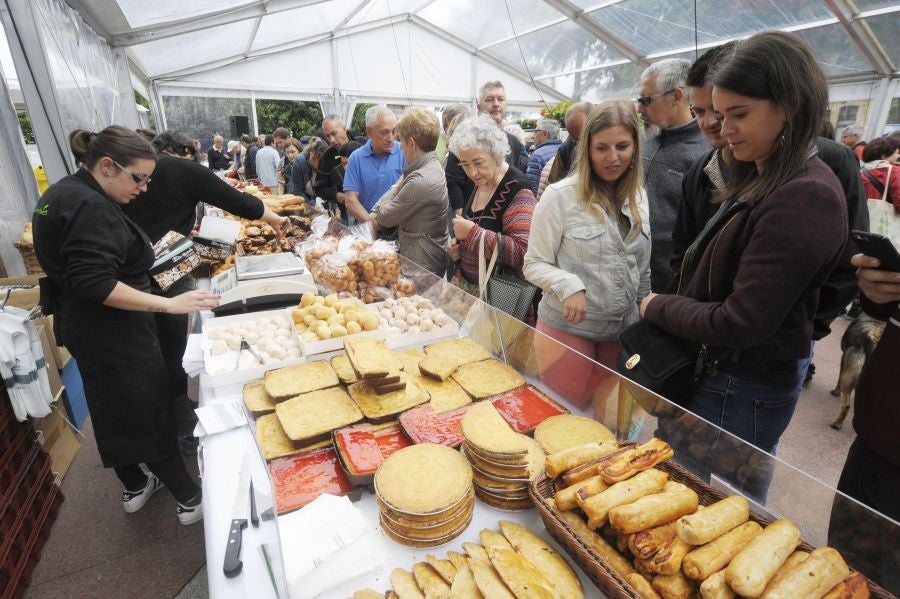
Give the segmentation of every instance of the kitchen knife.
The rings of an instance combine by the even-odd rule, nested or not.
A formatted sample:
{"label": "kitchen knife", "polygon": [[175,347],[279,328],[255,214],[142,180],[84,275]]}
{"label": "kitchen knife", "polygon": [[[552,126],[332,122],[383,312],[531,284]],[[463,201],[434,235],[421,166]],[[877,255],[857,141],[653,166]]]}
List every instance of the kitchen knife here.
{"label": "kitchen knife", "polygon": [[234,577],[240,573],[243,565],[240,557],[243,529],[247,527],[247,513],[249,505],[249,499],[251,479],[249,457],[249,453],[244,453],[235,499],[223,567],[224,574],[228,577]]}

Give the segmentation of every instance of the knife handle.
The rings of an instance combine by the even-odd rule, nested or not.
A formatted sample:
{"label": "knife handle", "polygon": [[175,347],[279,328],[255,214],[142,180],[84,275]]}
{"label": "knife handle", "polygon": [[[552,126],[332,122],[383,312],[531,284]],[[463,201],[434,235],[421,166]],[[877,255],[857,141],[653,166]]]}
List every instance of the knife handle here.
{"label": "knife handle", "polygon": [[243,529],[247,527],[247,519],[233,519],[231,523],[224,561],[223,571],[227,578],[233,577],[239,574],[242,569],[242,563],[240,557]]}
{"label": "knife handle", "polygon": [[256,503],[254,485],[251,479],[250,486],[250,521],[254,527],[259,527],[259,520]]}

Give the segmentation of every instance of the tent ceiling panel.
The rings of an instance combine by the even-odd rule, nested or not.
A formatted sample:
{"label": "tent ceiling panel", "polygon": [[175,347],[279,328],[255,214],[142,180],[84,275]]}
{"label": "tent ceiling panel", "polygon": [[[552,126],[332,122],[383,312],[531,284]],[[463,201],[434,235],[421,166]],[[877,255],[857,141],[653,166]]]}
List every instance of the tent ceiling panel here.
{"label": "tent ceiling panel", "polygon": [[241,7],[257,3],[257,0],[194,0],[190,2],[185,2],[178,0],[157,0],[151,3],[144,0],[118,0],[118,5],[131,27],[135,28],[153,25],[195,17],[200,17],[208,14]]}
{"label": "tent ceiling panel", "polygon": [[881,44],[887,56],[893,64],[894,69],[900,68],[900,12],[896,12],[888,15],[865,19],[863,20],[869,27],[877,39]]}
{"label": "tent ceiling panel", "polygon": [[628,62],[622,64],[593,70],[555,77],[542,81],[571,97],[594,102],[607,99],[617,98],[622,99],[636,97],[637,83],[644,67],[635,63]]}
{"label": "tent ceiling panel", "polygon": [[510,107],[517,105],[528,106],[540,105],[544,103],[553,104],[563,99],[562,97],[552,97],[546,93],[542,94],[533,87],[528,81],[512,77],[509,73],[490,63],[480,59],[476,59],[475,78],[476,89],[472,96],[477,95],[477,87],[488,81],[501,81],[504,85]]}
{"label": "tent ceiling panel", "polygon": [[247,90],[275,88],[298,92],[307,92],[315,90],[327,90],[330,94],[334,88],[331,72],[331,48],[329,43],[321,43],[301,48],[244,61],[223,67],[188,76],[178,78],[177,82],[187,82],[226,89],[240,86]]}
{"label": "tent ceiling panel", "polygon": [[331,0],[331,1],[290,10],[263,17],[252,46],[252,50],[268,47],[331,31],[340,23],[348,9],[348,2],[344,0]]}
{"label": "tent ceiling panel", "polygon": [[148,71],[148,75],[153,76],[205,63],[234,54],[236,49],[239,51],[244,49],[254,28],[255,21],[243,21],[170,38],[154,41],[128,48]]}
{"label": "tent ceiling panel", "polygon": [[[625,0],[589,13],[592,18],[618,35],[627,42],[648,54],[658,53],[667,49],[688,47],[695,45],[694,24],[694,0]],[[731,0],[699,0],[698,6],[696,42],[701,45],[717,43],[744,36],[757,31],[797,26],[834,17],[832,13],[818,0],[792,0],[790,10],[785,9],[783,0],[755,0],[751,11],[744,3]]]}
{"label": "tent ceiling panel", "polygon": [[410,64],[409,23],[401,23],[393,26],[393,37],[391,33],[391,28],[387,28],[388,35],[384,35],[385,30],[368,31],[351,36],[338,38],[335,42],[335,58],[337,62],[338,87],[347,93],[364,96],[368,94],[379,96],[387,94],[404,96],[408,93],[410,81]]}
{"label": "tent ceiling panel", "polygon": [[874,10],[878,10],[883,8],[894,7],[898,5],[897,0],[855,0],[855,4],[860,11],[863,12]]}
{"label": "tent ceiling panel", "polygon": [[518,41],[514,39],[485,49],[486,52],[510,64],[523,71],[530,70],[531,75],[535,77],[565,73],[625,60],[623,55],[575,23],[568,20],[520,37]]}
{"label": "tent ceiling panel", "polygon": [[[479,47],[525,32],[560,19],[562,15],[554,9],[541,2],[530,2],[526,3],[510,2],[508,13],[506,1],[489,2],[482,0],[437,0],[419,12],[419,16],[470,44]],[[523,9],[522,4],[527,4],[527,9]]]}
{"label": "tent ceiling panel", "polygon": [[428,0],[370,0],[366,6],[349,20],[348,25],[351,26],[371,21],[406,13],[415,14]]}
{"label": "tent ceiling panel", "polygon": [[794,33],[809,43],[812,47],[819,63],[827,77],[838,77],[863,73],[872,72],[872,66],[855,46],[842,25],[837,24],[802,30]]}
{"label": "tent ceiling panel", "polygon": [[417,97],[437,97],[446,96],[463,101],[470,99],[474,94],[468,68],[464,69],[447,68],[447,65],[460,64],[470,65],[472,56],[464,50],[418,27],[411,27],[412,72],[410,80],[412,90]]}

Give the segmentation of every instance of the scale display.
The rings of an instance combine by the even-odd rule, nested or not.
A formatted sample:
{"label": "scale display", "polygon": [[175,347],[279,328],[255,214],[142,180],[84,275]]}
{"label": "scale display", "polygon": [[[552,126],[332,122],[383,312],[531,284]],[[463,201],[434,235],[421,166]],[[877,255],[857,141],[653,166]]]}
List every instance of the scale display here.
{"label": "scale display", "polygon": [[238,281],[242,281],[299,274],[304,273],[304,266],[298,257],[290,252],[255,256],[235,256],[235,269]]}

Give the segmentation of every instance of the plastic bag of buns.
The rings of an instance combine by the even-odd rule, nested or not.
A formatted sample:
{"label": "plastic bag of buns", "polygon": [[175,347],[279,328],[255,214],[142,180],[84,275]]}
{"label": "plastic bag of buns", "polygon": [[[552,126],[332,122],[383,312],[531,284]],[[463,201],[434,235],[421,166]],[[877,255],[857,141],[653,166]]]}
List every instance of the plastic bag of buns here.
{"label": "plastic bag of buns", "polygon": [[311,271],[318,286],[328,293],[336,293],[340,296],[356,296],[358,292],[358,282],[357,275],[351,264],[356,255],[353,251],[336,251],[322,256]]}
{"label": "plastic bag of buns", "polygon": [[337,241],[332,238],[311,237],[302,244],[302,251],[306,265],[314,277],[317,269],[319,260],[324,257],[336,251],[337,247]]}
{"label": "plastic bag of buns", "polygon": [[382,240],[376,240],[367,249],[360,253],[360,260],[362,264],[363,277],[367,284],[376,287],[392,287],[397,281],[400,276],[400,265],[395,243]]}

